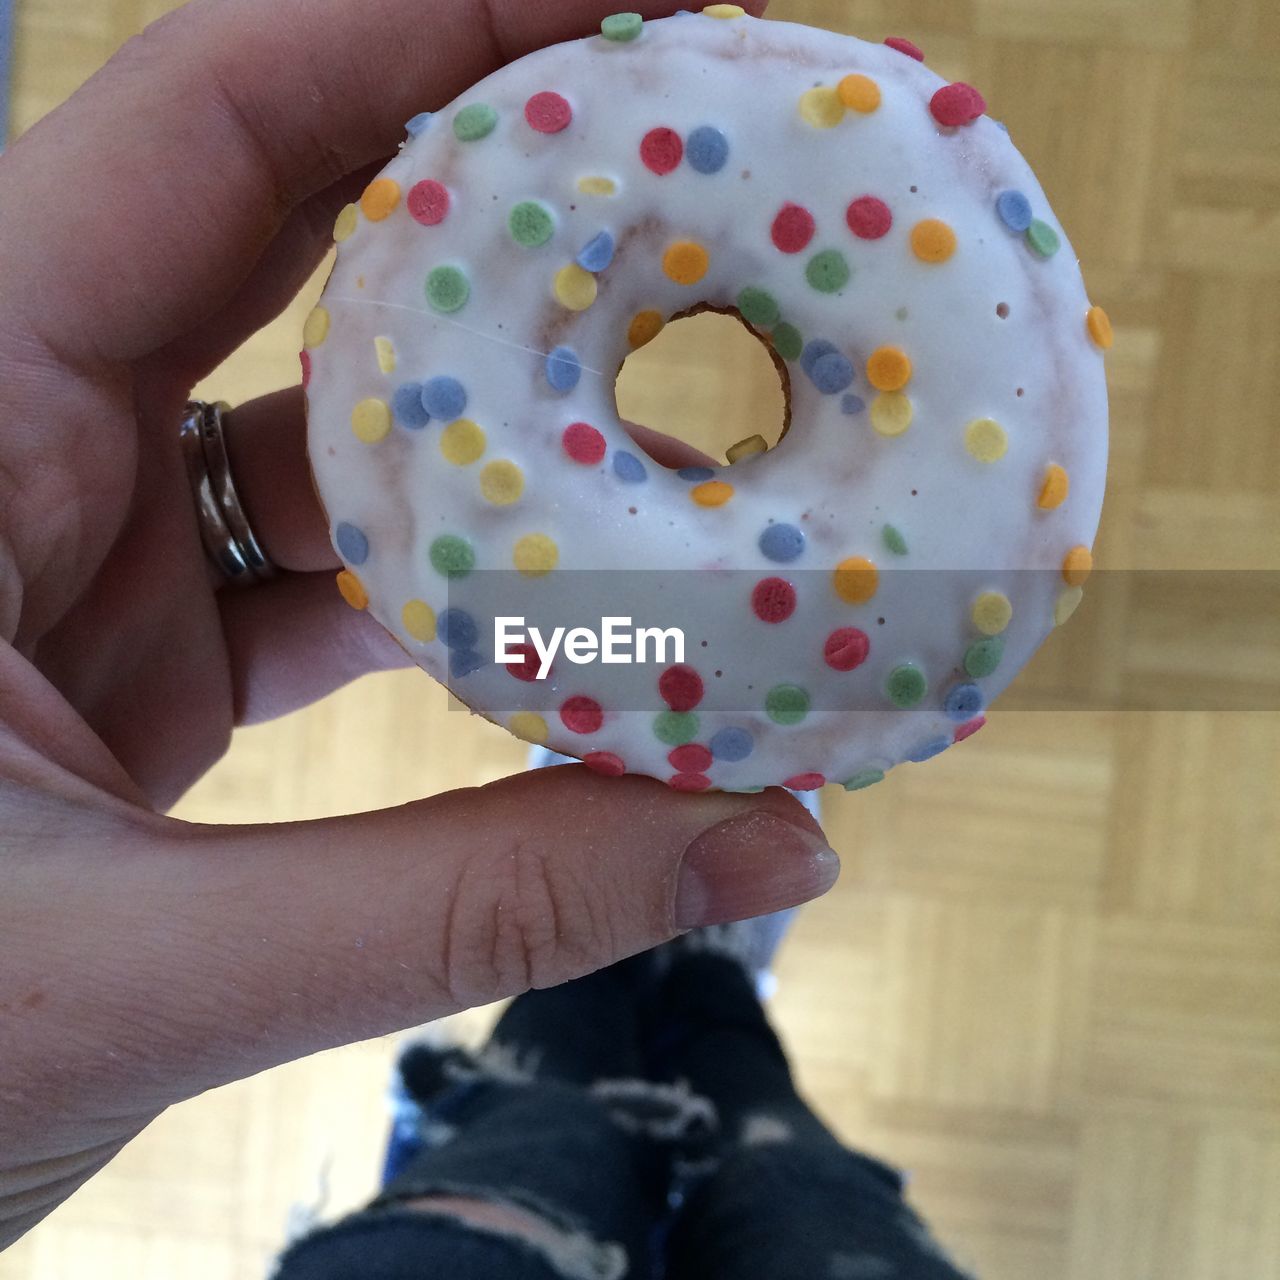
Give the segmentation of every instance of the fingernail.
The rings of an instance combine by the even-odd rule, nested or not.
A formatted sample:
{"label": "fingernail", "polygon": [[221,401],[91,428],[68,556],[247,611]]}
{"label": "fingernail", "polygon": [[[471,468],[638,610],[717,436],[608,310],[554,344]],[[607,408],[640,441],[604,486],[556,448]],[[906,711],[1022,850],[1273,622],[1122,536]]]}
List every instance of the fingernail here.
{"label": "fingernail", "polygon": [[681,930],[744,919],[796,906],[822,895],[833,886],[840,872],[840,860],[819,835],[765,810],[752,810],[723,821],[701,833],[686,850],[680,866],[675,905],[675,926]]}

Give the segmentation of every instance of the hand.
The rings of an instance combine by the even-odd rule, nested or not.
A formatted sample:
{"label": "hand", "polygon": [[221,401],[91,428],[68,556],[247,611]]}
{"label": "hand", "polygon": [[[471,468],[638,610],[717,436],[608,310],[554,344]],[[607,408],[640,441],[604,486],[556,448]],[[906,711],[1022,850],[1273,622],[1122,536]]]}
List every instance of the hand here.
{"label": "hand", "polygon": [[[223,753],[233,726],[300,707],[359,674],[398,662],[399,651],[374,623],[339,602],[325,521],[308,485],[300,393],[290,389],[230,415],[232,457],[252,519],[283,577],[246,592],[221,592],[202,554],[175,430],[189,388],[288,302],[325,253],[333,220],[395,148],[405,118],[446,101],[501,63],[544,43],[588,34],[612,6],[582,0],[198,0],[135,38],[87,85],[0,160],[0,604],[0,1157],[0,1245],[36,1222],[171,1102],[292,1058],[589,971],[696,924],[759,913],[816,896],[835,876],[820,830],[786,794],[677,796],[644,778],[600,780],[581,768],[554,769],[376,814],[267,828],[202,828],[175,823],[160,813]],[[669,11],[664,0],[644,0],[649,17]]]}

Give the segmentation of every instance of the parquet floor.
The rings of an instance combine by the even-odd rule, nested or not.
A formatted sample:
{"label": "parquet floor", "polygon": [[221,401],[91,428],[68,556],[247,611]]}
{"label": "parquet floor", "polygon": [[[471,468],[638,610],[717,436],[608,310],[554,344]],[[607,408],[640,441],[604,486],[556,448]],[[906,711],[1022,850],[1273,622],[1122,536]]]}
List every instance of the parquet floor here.
{"label": "parquet floor", "polygon": [[[973,744],[864,794],[829,796],[829,831],[846,864],[838,890],[806,912],[783,952],[775,1009],[810,1095],[846,1137],[912,1170],[914,1197],[961,1256],[988,1280],[1274,1280],[1280,1272],[1280,550],[1280,6],[1262,0],[781,0],[773,15],[866,35],[911,34],[942,73],[979,84],[1039,173],[1086,266],[1091,293],[1114,317],[1112,475],[1098,559],[1117,572],[1104,578]],[[390,1044],[380,1041],[296,1064],[177,1107],[27,1239],[0,1258],[0,1280],[254,1278],[279,1242],[291,1205],[315,1203],[324,1184],[328,1212],[358,1203],[375,1176]],[[284,819],[380,806],[519,769],[523,749],[499,731],[455,712],[427,679],[410,673],[369,679],[302,715],[240,735],[227,759],[182,804],[183,815],[213,821]],[[54,107],[166,0],[18,0],[15,129]],[[234,401],[291,381],[304,299],[215,377],[213,391]],[[723,394],[752,398],[746,379],[730,371]],[[484,1014],[464,1019],[463,1034],[478,1034]]]}

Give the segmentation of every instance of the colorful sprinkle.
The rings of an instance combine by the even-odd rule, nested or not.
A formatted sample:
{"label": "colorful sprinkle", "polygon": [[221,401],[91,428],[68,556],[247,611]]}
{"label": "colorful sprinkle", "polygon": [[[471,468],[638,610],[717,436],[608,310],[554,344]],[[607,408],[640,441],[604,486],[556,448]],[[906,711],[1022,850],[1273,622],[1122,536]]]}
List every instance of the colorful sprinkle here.
{"label": "colorful sprinkle", "polygon": [[649,170],[659,176],[664,176],[674,171],[680,164],[683,158],[684,146],[679,134],[667,127],[660,127],[652,130],[641,140],[640,153],[642,161]]}
{"label": "colorful sprinkle", "polygon": [[545,91],[533,95],[525,105],[525,117],[527,122],[535,131],[545,134],[553,134],[561,132],[571,123],[573,116],[571,105],[563,96],[553,92]]}
{"label": "colorful sprinkle", "polygon": [[848,604],[862,604],[873,598],[878,588],[879,575],[876,566],[866,557],[857,556],[847,558],[838,565],[833,574],[833,586],[837,595]]}
{"label": "colorful sprinkle", "polygon": [[811,287],[819,292],[829,294],[839,292],[849,282],[852,272],[843,254],[836,250],[826,250],[814,256],[809,262],[806,268],[806,278]]}
{"label": "colorful sprinkle", "polygon": [[574,262],[562,268],[556,275],[553,288],[557,300],[567,309],[574,312],[581,312],[590,308],[594,303],[598,295],[598,284],[595,276]]}
{"label": "colorful sprinkle", "polygon": [[328,334],[330,327],[330,314],[326,308],[317,306],[309,313],[304,323],[303,330],[303,344],[305,349],[313,349],[322,345]]}
{"label": "colorful sprinkle", "polygon": [[745,15],[745,10],[741,6],[734,4],[719,3],[706,6],[702,11],[704,15],[715,18],[728,20],[740,18]]}
{"label": "colorful sprinkle", "polygon": [[794,614],[797,603],[797,594],[793,585],[780,577],[769,577],[759,581],[752,590],[751,604],[754,615],[763,622],[775,624],[785,621]]}
{"label": "colorful sprinkle", "polygon": [[691,499],[698,505],[705,508],[716,508],[726,505],[734,495],[735,490],[733,485],[720,481],[709,481],[695,487],[690,492]]}
{"label": "colorful sprinkle", "polygon": [[390,433],[392,426],[392,416],[390,407],[385,401],[375,398],[369,398],[359,402],[353,410],[351,422],[353,431],[357,438],[368,445],[380,442]]}
{"label": "colorful sprinkle", "polygon": [[429,604],[419,599],[407,601],[402,610],[402,621],[404,629],[411,638],[421,643],[427,643],[435,640],[437,633],[436,614]]}
{"label": "colorful sprinkle", "polygon": [[938,736],[912,749],[906,756],[906,761],[914,763],[922,763],[937,756],[949,748],[952,744],[952,738],[948,736]]}
{"label": "colorful sprinkle", "polygon": [[976,679],[991,675],[997,670],[1003,657],[1004,641],[998,636],[992,636],[972,643],[965,653],[963,662],[966,673]]}
{"label": "colorful sprinkle", "polygon": [[461,608],[447,608],[438,617],[438,631],[441,642],[450,649],[470,650],[474,648],[479,636],[478,626],[473,616]]}
{"label": "colorful sprinkle", "polygon": [[852,416],[862,412],[866,409],[866,403],[861,397],[855,394],[847,394],[842,398],[841,405],[841,409],[842,413]]}
{"label": "colorful sprinkle", "polygon": [[461,417],[466,410],[468,399],[464,386],[458,379],[448,376],[437,376],[427,381],[422,387],[422,403],[431,416],[447,422]]}
{"label": "colorful sprinkle", "polygon": [[1076,546],[1066,553],[1062,565],[1062,577],[1069,587],[1082,587],[1092,572],[1093,560],[1091,551],[1086,546]]}
{"label": "colorful sprinkle", "polygon": [[840,100],[845,107],[863,114],[874,112],[881,105],[881,91],[875,81],[865,75],[851,74],[844,77],[837,86],[837,92]]}
{"label": "colorful sprinkle", "polygon": [[972,606],[971,619],[975,627],[985,635],[992,636],[1002,633],[1008,626],[1013,614],[1012,605],[1006,596],[997,592],[989,592],[979,595]]}
{"label": "colorful sprinkle", "polygon": [[912,229],[910,237],[911,247],[914,254],[920,261],[931,264],[939,264],[948,260],[956,251],[957,241],[955,233],[949,225],[938,219],[925,219],[915,225]]}
{"label": "colorful sprinkle", "polygon": [[850,360],[839,352],[827,352],[814,361],[808,372],[811,379],[818,391],[825,395],[839,394],[847,389],[853,382],[855,375],[854,366]]}
{"label": "colorful sprinkle", "polygon": [[616,195],[618,188],[618,184],[614,179],[603,176],[586,176],[579,179],[577,189],[581,194],[600,197],[610,197]]}
{"label": "colorful sprinkle", "polygon": [[583,757],[582,762],[588,769],[602,776],[621,776],[626,773],[626,766],[621,757],[611,752],[590,752]]}
{"label": "colorful sprinkle", "polygon": [[767,559],[779,563],[788,563],[797,559],[803,552],[805,545],[805,535],[797,526],[785,523],[770,524],[761,534],[758,543],[760,551]]}
{"label": "colorful sprinkle", "polygon": [[647,479],[647,471],[642,461],[631,453],[624,451],[616,451],[613,458],[613,470],[618,479],[625,483],[632,484],[644,483]]}
{"label": "colorful sprinkle", "polygon": [[457,419],[446,427],[440,435],[439,450],[447,462],[460,467],[472,464],[484,454],[487,442],[484,430],[474,422],[467,419]]}
{"label": "colorful sprinkle", "polygon": [[783,787],[791,791],[807,791],[818,790],[826,784],[826,776],[819,772],[805,772],[794,775],[783,782]]}
{"label": "colorful sprinkle", "polygon": [[1108,315],[1104,309],[1097,305],[1090,307],[1086,315],[1086,327],[1090,338],[1099,349],[1108,350],[1114,345],[1114,334],[1112,325]]}
{"label": "colorful sprinkle", "polygon": [[699,718],[695,713],[669,710],[657,714],[653,723],[653,731],[658,740],[669,746],[678,746],[692,741],[698,736]]}
{"label": "colorful sprinkle", "polygon": [[845,106],[837,90],[829,87],[821,86],[807,90],[800,99],[799,109],[802,117],[808,124],[816,128],[825,129],[833,128],[843,120],[845,113]]}
{"label": "colorful sprinkle", "polygon": [[726,450],[726,456],[729,464],[735,464],[744,460],[749,457],[758,455],[767,452],[768,448],[767,442],[763,436],[757,434],[735,443]]}
{"label": "colorful sprinkle", "polygon": [[426,288],[428,301],[435,310],[448,314],[458,311],[466,305],[470,296],[470,284],[466,276],[458,267],[444,266],[434,269],[429,275]]}
{"label": "colorful sprinkle", "polygon": [[409,213],[414,220],[423,226],[432,226],[441,224],[449,212],[451,205],[451,198],[447,188],[437,181],[428,179],[416,183],[409,191],[406,202]]}
{"label": "colorful sprinkle", "polygon": [[902,533],[894,526],[890,524],[885,524],[881,531],[883,543],[892,554],[905,557],[908,553],[908,546]]}
{"label": "colorful sprinkle", "polygon": [[[537,680],[541,666],[541,661],[534,646],[528,642],[507,647],[507,652],[520,655],[513,660],[504,663],[508,674],[514,678],[526,683],[531,683]],[[548,669],[550,673],[555,669],[553,665]]]}
{"label": "colorful sprinkle", "polygon": [[811,374],[815,364],[824,356],[838,352],[838,348],[831,342],[825,339],[816,339],[806,344],[800,358],[801,369],[807,374]]}
{"label": "colorful sprinkle", "polygon": [[799,358],[804,346],[802,334],[794,325],[784,322],[772,330],[771,337],[775,349],[784,360],[793,361]]}
{"label": "colorful sprinkle", "polygon": [[668,781],[668,787],[678,792],[701,792],[710,788],[712,782],[705,775],[693,773],[683,773],[672,776]]}
{"label": "colorful sprinkle", "polygon": [[394,346],[391,340],[383,335],[374,338],[375,358],[380,372],[387,374],[393,373],[396,368],[396,355]]}
{"label": "colorful sprinkle", "polygon": [[972,719],[984,709],[984,699],[981,691],[976,684],[960,684],[949,690],[944,700],[944,712],[949,718],[957,723],[963,723]]}
{"label": "colorful sprinkle", "polygon": [[953,736],[953,742],[958,743],[963,742],[984,727],[987,721],[985,716],[980,715],[974,719],[957,727]]}
{"label": "colorful sprinkle", "polygon": [[1033,219],[1025,232],[1028,245],[1040,256],[1048,259],[1058,252],[1060,245],[1060,239],[1056,231],[1047,223],[1038,219]]}
{"label": "colorful sprinkle", "polygon": [[616,249],[614,237],[607,231],[601,231],[588,242],[580,252],[575,260],[578,266],[584,270],[597,274],[607,270],[612,263]]}
{"label": "colorful sprinkle", "polygon": [[348,570],[343,570],[337,574],[336,581],[338,589],[342,597],[351,608],[360,611],[364,610],[368,607],[369,599],[366,589],[358,576]]}
{"label": "colorful sprinkle", "polygon": [[923,51],[911,41],[902,37],[888,37],[883,41],[886,46],[918,61],[924,61]]}
{"label": "colorful sprinkle", "polygon": [[404,126],[407,134],[410,138],[417,137],[429,127],[434,116],[434,112],[423,111],[410,118]]}
{"label": "colorful sprinkle", "polygon": [[310,353],[304,349],[299,352],[299,356],[301,383],[303,390],[307,389],[310,383],[312,371],[312,361]]}
{"label": "colorful sprinkle", "polygon": [[561,721],[570,732],[582,735],[587,735],[597,732],[603,723],[603,710],[594,699],[581,695],[577,695],[567,699],[561,706],[559,712]]}
{"label": "colorful sprinkle", "polygon": [[484,138],[491,134],[496,127],[499,115],[491,105],[475,103],[461,109],[454,118],[453,127],[455,137],[461,142],[473,142]]}
{"label": "colorful sprinkle", "polygon": [[748,758],[754,749],[754,741],[752,736],[747,730],[737,727],[727,727],[720,730],[711,738],[709,746],[713,756],[717,759],[732,763]]}
{"label": "colorful sprinkle", "polygon": [[430,421],[430,416],[422,401],[422,385],[417,382],[406,382],[397,388],[392,397],[392,404],[395,420],[405,427],[412,429],[423,429]]}
{"label": "colorful sprinkle", "polygon": [[628,332],[628,343],[635,350],[652,342],[666,325],[661,313],[655,310],[647,310],[637,313],[632,319]]}
{"label": "colorful sprinkle", "polygon": [[739,293],[737,300],[737,307],[743,318],[750,324],[757,327],[767,329],[777,324],[781,317],[780,307],[773,295],[758,287],[748,286]]}
{"label": "colorful sprinkle", "polygon": [[400,195],[400,188],[398,183],[388,178],[377,178],[366,187],[360,199],[360,208],[368,220],[375,222],[384,220],[392,213],[399,201]]}
{"label": "colorful sprinkle", "polygon": [[359,566],[365,563],[369,555],[369,542],[363,531],[350,523],[343,522],[338,524],[335,530],[335,546],[343,560],[352,565]]}
{"label": "colorful sprinkle", "polygon": [[882,782],[886,775],[881,769],[864,769],[842,784],[844,790],[848,792],[858,791]]}
{"label": "colorful sprinkle", "polygon": [[782,252],[792,254],[802,252],[812,240],[816,230],[816,224],[813,216],[805,207],[792,203],[786,203],[775,217],[771,230],[772,243]]}
{"label": "colorful sprinkle", "polygon": [[938,123],[946,127],[956,127],[970,124],[981,116],[986,110],[986,103],[981,93],[971,86],[962,82],[956,82],[939,89],[930,99],[930,112]]}
{"label": "colorful sprinkle", "polygon": [[1046,467],[1036,505],[1043,510],[1052,510],[1062,505],[1069,493],[1069,476],[1065,469],[1057,464],[1050,464]]}
{"label": "colorful sprinkle", "polygon": [[658,692],[673,712],[687,712],[693,710],[701,702],[704,695],[704,685],[702,679],[695,669],[685,664],[676,664],[666,669],[660,676],[658,682]]}
{"label": "colorful sprinkle", "polygon": [[914,414],[912,402],[903,392],[887,392],[877,395],[871,406],[870,419],[872,427],[879,435],[891,438],[901,435],[910,427]]}
{"label": "colorful sprinkle", "polygon": [[605,39],[619,43],[630,43],[640,36],[643,26],[643,18],[639,13],[625,12],[606,17],[601,24],[601,34]]}
{"label": "colorful sprinkle", "polygon": [[690,133],[686,146],[686,153],[691,167],[697,172],[704,175],[713,175],[721,171],[726,165],[729,155],[729,143],[725,135],[718,129],[712,126],[701,126]]}
{"label": "colorful sprinkle", "polygon": [[875,350],[867,360],[866,369],[867,379],[876,390],[888,392],[902,390],[909,382],[912,375],[912,364],[906,353],[896,347],[885,346]]}
{"label": "colorful sprinkle", "polygon": [[977,460],[984,463],[992,463],[1003,457],[1008,449],[1008,439],[1006,431],[996,422],[988,417],[970,422],[965,431],[965,442],[968,452]]}
{"label": "colorful sprinkle", "polygon": [[567,427],[562,436],[562,445],[567,455],[576,462],[585,465],[596,465],[604,459],[607,449],[605,437],[595,427],[583,422],[574,422]]}
{"label": "colorful sprinkle", "polygon": [[554,215],[541,203],[534,201],[525,201],[518,204],[512,209],[508,223],[510,234],[515,241],[523,247],[534,248],[544,245],[553,237],[556,225]]}
{"label": "colorful sprinkle", "polygon": [[515,463],[508,460],[496,460],[487,464],[481,471],[479,480],[482,497],[491,504],[497,506],[511,505],[520,499],[524,489],[524,476],[522,471]]}
{"label": "colorful sprinkle", "polygon": [[507,723],[508,728],[517,738],[536,745],[544,745],[549,735],[549,730],[544,718],[536,713],[527,711],[513,713]]}
{"label": "colorful sprinkle", "polygon": [[333,238],[336,243],[344,242],[355,232],[358,226],[358,212],[356,204],[347,204],[338,214],[333,227]]}
{"label": "colorful sprinkle", "polygon": [[513,564],[517,571],[524,576],[534,578],[544,576],[556,568],[559,560],[559,551],[557,543],[550,537],[544,534],[536,533],[523,536],[513,546]]}
{"label": "colorful sprinkle", "polygon": [[716,473],[715,468],[699,466],[690,466],[678,469],[676,474],[682,479],[689,482],[699,482],[712,479]]}
{"label": "colorful sprinkle", "polygon": [[577,386],[581,378],[582,366],[577,354],[570,348],[561,346],[554,349],[547,357],[545,367],[545,375],[549,384],[554,390],[564,393],[571,391]]}
{"label": "colorful sprinkle", "polygon": [[703,774],[712,766],[714,758],[711,751],[704,745],[690,743],[672,749],[667,758],[668,763],[679,773]]}
{"label": "colorful sprinkle", "polygon": [[1072,587],[1061,592],[1055,603],[1054,617],[1055,625],[1060,626],[1069,620],[1079,606],[1083,598],[1083,589],[1079,587]]}
{"label": "colorful sprinkle", "polygon": [[680,285],[689,286],[696,284],[704,278],[709,268],[709,256],[706,249],[700,244],[690,241],[682,241],[671,245],[664,254],[663,269],[668,278]]}
{"label": "colorful sprinkle", "polygon": [[886,694],[892,704],[902,710],[918,705],[923,699],[927,690],[927,682],[923,673],[917,666],[908,663],[898,666],[890,673],[886,686]]}
{"label": "colorful sprinkle", "polygon": [[873,240],[881,238],[888,233],[892,225],[892,213],[885,202],[874,196],[864,195],[852,201],[846,212],[846,221],[852,233],[860,239]]}
{"label": "colorful sprinkle", "polygon": [[832,632],[825,641],[823,654],[826,665],[839,672],[849,672],[862,665],[870,654],[870,639],[866,632],[854,627],[842,627]]}
{"label": "colorful sprinkle", "polygon": [[801,687],[793,684],[781,684],[768,691],[765,701],[765,710],[770,719],[778,724],[788,726],[799,724],[805,719],[810,709],[811,701],[809,693]]}
{"label": "colorful sprinkle", "polygon": [[1025,233],[1032,223],[1032,207],[1028,198],[1019,190],[1010,189],[1000,192],[996,200],[997,215],[1008,229],[1018,234]]}

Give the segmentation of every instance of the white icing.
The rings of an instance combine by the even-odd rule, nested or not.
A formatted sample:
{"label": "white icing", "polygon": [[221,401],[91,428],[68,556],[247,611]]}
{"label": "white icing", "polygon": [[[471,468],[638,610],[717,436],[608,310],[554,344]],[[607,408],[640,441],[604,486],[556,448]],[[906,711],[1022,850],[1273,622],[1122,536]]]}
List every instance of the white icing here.
{"label": "white icing", "polygon": [[[690,15],[648,23],[634,44],[594,38],[545,49],[495,73],[434,118],[385,169],[402,196],[385,221],[357,220],[321,302],[332,318],[327,339],[310,353],[310,451],[318,490],[334,526],[347,521],[368,536],[370,556],[352,568],[368,592],[371,613],[469,706],[503,725],[519,710],[543,716],[550,746],[565,753],[615,752],[631,771],[670,779],[669,746],[654,735],[660,667],[576,666],[561,658],[547,682],[525,683],[492,664],[451,681],[445,644],[413,640],[401,619],[408,600],[475,611],[483,654],[492,655],[492,603],[541,627],[598,618],[623,603],[639,625],[682,626],[705,689],[695,741],[704,745],[726,725],[747,729],[755,747],[742,762],[714,761],[710,784],[728,789],[773,784],[810,771],[840,783],[868,768],[887,768],[958,727],[942,708],[970,644],[981,638],[969,615],[979,592],[1002,591],[1014,604],[999,670],[976,683],[989,704],[1052,630],[1065,552],[1092,543],[1102,505],[1108,412],[1101,354],[1086,335],[1087,298],[1075,257],[1030,169],[992,118],[945,130],[930,117],[929,98],[945,81],[891,48],[792,24]],[[912,427],[895,439],[875,434],[865,412],[849,415],[791,362],[793,427],[778,449],[716,473],[736,489],[726,506],[704,510],[689,499],[692,484],[652,462],[624,434],[613,397],[633,315],[653,308],[668,316],[702,302],[731,307],[745,285],[767,289],[806,338],[832,341],[858,369],[851,391],[871,404],[863,363],[877,346],[900,346],[912,359]],[[482,459],[459,468],[441,457],[439,421],[366,445],[351,430],[353,406],[439,374],[459,378],[487,441]],[[687,136],[709,124],[729,138],[729,163],[709,177],[685,162],[661,178],[640,161],[640,139],[656,126]],[[819,130],[801,118],[801,94],[857,71],[873,78],[883,93],[880,109]],[[601,229],[619,241],[593,307],[574,314],[555,301],[553,279]],[[1057,256],[1043,260],[998,219],[995,196],[1017,188],[1063,240]],[[464,269],[472,287],[468,305],[450,317],[432,311],[423,288],[430,270],[449,263]],[[874,599],[851,606],[832,590],[831,570],[847,556],[867,556],[882,572]],[[794,256],[775,249],[769,228],[784,202],[804,205],[818,220],[813,244]],[[521,248],[507,230],[512,207],[536,199],[556,212],[555,236],[539,249]],[[751,585],[772,575],[792,581],[800,599],[791,619],[766,625],[751,612]],[[430,565],[429,544],[445,532],[469,539],[479,572],[450,584]],[[910,228],[926,217],[953,227],[959,248],[947,263],[926,266],[909,250]],[[849,201],[868,193],[886,201],[895,221],[884,239],[857,240],[844,221]],[[871,656],[854,672],[835,672],[822,660],[825,637],[845,625],[868,633]],[[512,573],[512,545],[533,532],[556,540],[559,568],[536,580]],[[516,462],[526,481],[519,501],[497,508],[480,497],[479,472],[497,458]],[[545,89],[565,95],[575,114],[565,132],[542,136],[525,123],[525,101]],[[707,278],[686,288],[663,275],[664,249],[692,239],[711,253]],[[405,206],[410,187],[429,177],[448,186],[452,210],[440,226],[419,226]],[[787,565],[767,560],[756,543],[771,520],[796,524],[808,537],[803,555]],[[565,426],[585,420],[605,435],[609,453],[597,467],[574,463],[560,446]],[[926,673],[929,694],[914,710],[896,710],[883,692],[891,671],[909,661]],[[816,293],[804,276],[811,256],[838,248],[854,271],[838,295]],[[805,687],[813,705],[800,725],[776,725],[765,712],[765,694],[779,683]],[[1009,434],[1005,457],[984,465],[965,450],[965,425],[990,416]],[[585,369],[576,390],[562,395],[547,385],[544,353],[561,343],[576,350]],[[463,144],[450,126],[468,103],[490,103],[500,120],[490,137]],[[604,708],[603,727],[585,736],[561,724],[561,703],[582,694]],[[1035,503],[1047,463],[1067,469],[1071,495],[1059,509],[1042,512]],[[648,481],[623,484],[611,465],[618,449],[642,458]],[[583,195],[577,183],[590,175],[614,179],[615,196]],[[902,532],[910,554],[894,557],[881,540],[886,522]],[[578,576],[571,571],[624,567],[642,574]]]}

